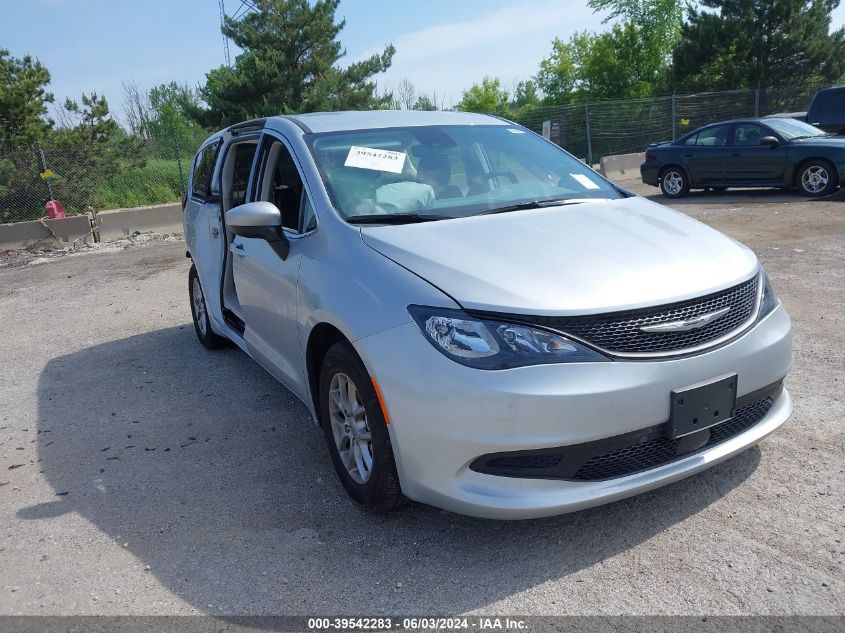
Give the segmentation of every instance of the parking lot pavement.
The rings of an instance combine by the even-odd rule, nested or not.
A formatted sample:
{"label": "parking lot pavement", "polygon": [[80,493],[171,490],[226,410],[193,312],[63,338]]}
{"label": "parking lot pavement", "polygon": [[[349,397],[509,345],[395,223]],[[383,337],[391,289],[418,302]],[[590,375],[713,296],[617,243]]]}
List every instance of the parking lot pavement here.
{"label": "parking lot pavement", "polygon": [[333,471],[320,433],[310,422],[306,409],[251,360],[235,349],[209,353],[195,341],[186,294],[188,264],[181,242],[150,242],[49,259],[6,258],[0,272],[0,614],[373,614],[378,613],[623,614],[845,614],[845,498],[845,403],[845,203],[809,201],[779,193],[729,193],[719,196],[694,195],[672,205],[751,245],[763,261],[795,325],[795,366],[787,382],[796,403],[795,416],[782,430],[761,445],[709,471],[657,491],[600,508],[540,521],[498,522],[469,519],[415,503],[385,518],[362,513],[348,500]]}

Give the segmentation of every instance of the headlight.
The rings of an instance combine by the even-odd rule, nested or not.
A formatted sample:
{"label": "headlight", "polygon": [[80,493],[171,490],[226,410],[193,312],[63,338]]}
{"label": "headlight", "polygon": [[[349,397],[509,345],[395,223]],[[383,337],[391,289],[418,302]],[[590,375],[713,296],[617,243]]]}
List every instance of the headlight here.
{"label": "headlight", "polygon": [[765,271],[761,265],[761,282],[763,285],[763,291],[760,308],[758,314],[758,320],[762,319],[778,305],[779,301],[774,291],[770,281]]}
{"label": "headlight", "polygon": [[491,370],[541,364],[577,362],[602,362],[610,359],[583,345],[556,333],[524,325],[473,317],[459,310],[411,305],[408,309],[424,336],[435,348],[456,362],[474,368]]}

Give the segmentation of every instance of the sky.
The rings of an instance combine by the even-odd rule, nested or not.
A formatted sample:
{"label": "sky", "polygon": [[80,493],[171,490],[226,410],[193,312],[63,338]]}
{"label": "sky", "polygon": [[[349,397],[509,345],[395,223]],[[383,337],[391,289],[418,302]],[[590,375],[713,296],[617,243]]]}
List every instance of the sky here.
{"label": "sky", "polygon": [[[47,67],[53,76],[50,88],[59,102],[96,90],[107,97],[113,113],[122,118],[123,81],[134,80],[142,90],[173,80],[193,86],[203,82],[207,71],[224,63],[223,39],[219,29],[219,0],[0,0],[0,45],[16,56],[31,54]],[[342,0],[337,15],[346,19],[346,28],[339,34],[349,62],[362,59],[392,43],[397,49],[391,69],[377,80],[386,89],[407,77],[419,93],[436,93],[447,107],[460,100],[462,91],[486,75],[501,78],[506,88],[536,73],[539,61],[550,53],[552,39],[583,30],[603,30],[602,15],[595,15],[582,0]],[[227,13],[234,13],[241,5],[240,0],[223,0]],[[845,24],[845,4],[834,13],[836,26]]]}

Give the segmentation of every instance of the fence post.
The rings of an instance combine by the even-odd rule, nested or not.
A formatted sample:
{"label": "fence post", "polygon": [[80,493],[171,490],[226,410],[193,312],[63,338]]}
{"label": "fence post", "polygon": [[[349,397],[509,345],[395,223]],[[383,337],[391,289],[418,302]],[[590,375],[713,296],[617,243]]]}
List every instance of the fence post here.
{"label": "fence post", "polygon": [[181,194],[185,194],[186,190],[185,182],[181,160],[178,141],[178,135],[174,133],[173,138],[173,147],[177,163],[178,170],[179,174]]}
{"label": "fence post", "polygon": [[[45,153],[39,143],[38,150],[42,167],[42,173],[46,173],[48,168],[47,165]],[[49,177],[43,179],[44,180],[48,190],[49,200],[54,200],[51,182]]]}
{"label": "fence post", "polygon": [[673,93],[671,101],[672,130],[672,141],[676,140],[677,136],[677,108],[676,95],[677,94]]}
{"label": "fence post", "polygon": [[593,154],[591,133],[589,103],[588,98],[585,98],[585,120],[586,126],[587,156],[588,166],[592,167],[593,163]]}
{"label": "fence post", "polygon": [[758,81],[758,85],[755,91],[755,117],[760,117],[760,87]]}

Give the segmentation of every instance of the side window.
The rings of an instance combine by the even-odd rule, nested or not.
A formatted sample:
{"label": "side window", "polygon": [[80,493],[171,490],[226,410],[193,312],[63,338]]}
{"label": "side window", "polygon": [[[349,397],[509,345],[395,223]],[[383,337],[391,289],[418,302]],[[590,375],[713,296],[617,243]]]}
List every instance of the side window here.
{"label": "side window", "polygon": [[696,145],[699,146],[721,147],[726,145],[729,126],[725,125],[719,125],[700,131],[697,136]]}
{"label": "side window", "polygon": [[243,143],[235,147],[235,161],[232,173],[231,197],[231,206],[233,207],[241,205],[245,202],[251,168],[256,146],[254,143]]}
{"label": "side window", "polygon": [[283,227],[294,232],[302,232],[301,227],[306,227],[310,224],[316,225],[316,217],[308,199],[294,159],[284,144],[274,139],[267,139],[262,149],[262,167],[257,191],[256,200],[273,202],[281,212]]}
{"label": "side window", "polygon": [[317,218],[313,206],[307,193],[303,193],[302,227],[301,232],[306,233],[315,230],[317,227]]}
{"label": "side window", "polygon": [[215,159],[216,159],[219,143],[209,143],[199,151],[196,157],[193,169],[191,181],[191,195],[204,201],[209,199]]}
{"label": "side window", "polygon": [[767,135],[766,131],[759,125],[751,123],[740,123],[735,125],[734,130],[734,138],[733,142],[734,146],[760,146],[760,139]]}

